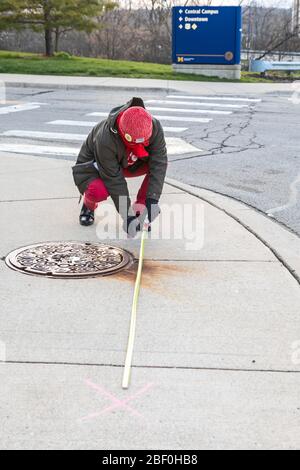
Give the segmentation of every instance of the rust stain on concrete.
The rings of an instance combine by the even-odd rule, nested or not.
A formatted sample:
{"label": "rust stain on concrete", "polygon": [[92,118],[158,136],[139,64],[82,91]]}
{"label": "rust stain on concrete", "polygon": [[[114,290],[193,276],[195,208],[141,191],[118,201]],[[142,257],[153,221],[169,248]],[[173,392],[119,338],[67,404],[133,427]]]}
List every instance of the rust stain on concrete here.
{"label": "rust stain on concrete", "polygon": [[[154,261],[149,261],[145,260],[143,266],[142,280],[141,282],[142,288],[154,290],[164,295],[168,294],[165,283],[162,287],[162,281],[165,279],[176,276],[180,277],[187,274],[191,273],[192,269],[174,262]],[[116,273],[112,277],[116,279],[134,284],[136,278],[138,263],[137,259],[130,267]],[[174,291],[172,288],[172,295],[174,295]]]}

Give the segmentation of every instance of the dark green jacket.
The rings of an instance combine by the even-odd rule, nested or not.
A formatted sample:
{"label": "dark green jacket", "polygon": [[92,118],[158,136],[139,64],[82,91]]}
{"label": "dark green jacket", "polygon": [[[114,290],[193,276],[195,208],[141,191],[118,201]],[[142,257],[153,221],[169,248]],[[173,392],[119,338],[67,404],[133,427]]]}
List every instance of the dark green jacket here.
{"label": "dark green jacket", "polygon": [[[131,204],[126,180],[123,175],[122,168],[128,168],[128,162],[124,144],[120,137],[116,128],[116,120],[119,113],[133,106],[141,106],[145,108],[143,100],[139,98],[134,98],[125,105],[113,109],[108,118],[95,126],[89,134],[80,151],[76,164],[73,168],[73,175],[75,183],[82,195],[91,182],[100,176],[104,183],[118,211],[125,217],[119,205],[119,197],[124,195],[127,202],[127,211]],[[137,161],[130,169],[133,173],[144,162],[148,162],[149,166],[150,176],[147,197],[158,200],[161,195],[165,179],[167,167],[167,152],[163,129],[160,123],[157,119],[153,118],[153,132],[147,150],[150,156]],[[93,165],[96,161],[98,169]]]}

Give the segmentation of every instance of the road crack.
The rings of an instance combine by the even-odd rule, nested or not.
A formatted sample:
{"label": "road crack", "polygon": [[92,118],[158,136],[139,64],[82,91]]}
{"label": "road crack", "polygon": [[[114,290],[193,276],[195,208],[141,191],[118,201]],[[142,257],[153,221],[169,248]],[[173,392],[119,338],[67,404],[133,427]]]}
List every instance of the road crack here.
{"label": "road crack", "polygon": [[[250,107],[245,120],[241,121],[237,126],[232,121],[221,127],[212,130],[208,127],[204,129],[204,135],[200,138],[201,142],[205,142],[214,146],[205,153],[198,154],[190,157],[182,157],[172,160],[172,163],[179,161],[200,158],[207,156],[212,156],[212,157],[221,155],[242,153],[251,150],[259,150],[264,148],[264,145],[258,141],[256,132],[250,133],[249,135],[245,135],[249,129],[253,120],[255,113],[255,107]],[[237,144],[231,143],[231,140],[241,137],[241,141],[246,138],[245,142],[241,144]],[[188,143],[195,146],[200,143],[193,140],[188,140]]]}

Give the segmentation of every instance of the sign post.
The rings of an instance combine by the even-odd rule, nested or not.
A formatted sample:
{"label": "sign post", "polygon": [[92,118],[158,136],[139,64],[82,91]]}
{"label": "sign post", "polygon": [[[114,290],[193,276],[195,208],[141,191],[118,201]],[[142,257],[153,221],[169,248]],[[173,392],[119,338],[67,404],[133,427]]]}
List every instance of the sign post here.
{"label": "sign post", "polygon": [[242,12],[241,7],[222,7],[200,6],[192,6],[190,7],[172,7],[173,42],[172,55],[173,69],[178,72],[204,75],[230,79],[241,79],[241,47],[242,25]]}

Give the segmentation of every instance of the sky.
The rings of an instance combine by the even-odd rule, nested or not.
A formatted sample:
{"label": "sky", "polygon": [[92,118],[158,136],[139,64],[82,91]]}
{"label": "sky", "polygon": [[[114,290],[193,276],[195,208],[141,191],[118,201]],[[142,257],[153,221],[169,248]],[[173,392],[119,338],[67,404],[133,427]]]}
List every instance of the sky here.
{"label": "sky", "polygon": [[[277,6],[290,8],[293,2],[293,0],[259,0],[259,4],[260,3],[266,6]],[[226,3],[230,3],[230,0],[229,2]],[[225,5],[225,2],[224,3]]]}
{"label": "sky", "polygon": [[[293,0],[257,0],[257,4],[258,3],[264,6],[269,7],[275,6],[282,7],[290,8],[292,6]],[[241,2],[238,0],[214,0],[211,4],[217,6],[226,5],[237,5]],[[244,0],[244,4],[251,3],[251,0]],[[199,0],[199,5],[201,5],[201,0]]]}
{"label": "sky", "polygon": [[[256,0],[257,4],[268,7],[272,7],[276,6],[277,7],[290,8],[292,5],[294,0]],[[223,6],[229,5],[234,6],[240,4],[240,0],[212,0],[212,6],[220,6],[225,5]],[[129,2],[134,6],[141,4],[146,4],[148,0],[130,0],[120,0],[120,4],[129,4]],[[203,0],[198,0],[198,5],[201,6],[207,4],[207,1]],[[175,4],[178,5],[185,4],[185,0],[176,0]],[[252,0],[244,0],[243,5],[246,5],[254,1]]]}
{"label": "sky", "polygon": [[[272,7],[291,8],[294,0],[255,0],[258,5],[268,7]],[[228,5],[233,6],[240,4],[240,0],[213,0],[211,6],[224,6]],[[119,0],[121,5],[127,5],[130,3],[134,8],[138,8],[139,5],[143,5],[147,4],[148,0]],[[175,5],[185,5],[185,0],[176,0]],[[200,6],[207,4],[207,0],[198,0],[197,3]],[[253,2],[254,0],[244,0],[243,5],[246,5]],[[151,2],[149,1],[148,5]]]}

